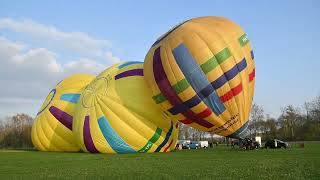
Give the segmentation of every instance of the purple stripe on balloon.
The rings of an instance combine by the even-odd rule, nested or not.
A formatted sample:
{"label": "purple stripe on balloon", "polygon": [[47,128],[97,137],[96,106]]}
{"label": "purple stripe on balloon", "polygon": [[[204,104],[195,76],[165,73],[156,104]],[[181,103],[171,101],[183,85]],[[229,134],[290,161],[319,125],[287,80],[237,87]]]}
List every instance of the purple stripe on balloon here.
{"label": "purple stripe on balloon", "polygon": [[126,77],[131,76],[143,76],[143,69],[134,69],[126,71],[125,71],[115,76],[115,80]]}
{"label": "purple stripe on balloon", "polygon": [[51,106],[49,109],[50,113],[60,122],[66,127],[71,130],[72,130],[72,127],[73,117],[67,113],[61,110],[54,106]]}
{"label": "purple stripe on balloon", "polygon": [[89,116],[85,116],[84,127],[83,127],[84,143],[86,148],[89,152],[93,153],[97,153],[99,152],[96,148],[93,142],[90,130],[90,120]]}
{"label": "purple stripe on balloon", "polygon": [[[170,103],[172,105],[175,107],[177,106],[182,108],[183,109],[181,112],[184,116],[196,123],[207,128],[210,128],[214,126],[214,125],[204,119],[198,114],[196,114],[192,111],[186,106],[184,104],[171,85],[170,82],[167,77],[161,61],[160,50],[161,47],[159,47],[155,50],[153,58],[153,69],[155,80],[161,92],[166,98]],[[200,101],[202,100],[198,98]]]}

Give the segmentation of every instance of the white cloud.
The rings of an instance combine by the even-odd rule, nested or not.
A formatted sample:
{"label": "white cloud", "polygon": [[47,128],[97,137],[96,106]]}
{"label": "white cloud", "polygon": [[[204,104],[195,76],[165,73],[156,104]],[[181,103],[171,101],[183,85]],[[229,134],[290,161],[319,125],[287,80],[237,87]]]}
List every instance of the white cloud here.
{"label": "white cloud", "polygon": [[[0,117],[12,112],[24,112],[27,110],[32,113],[36,112],[38,108],[32,109],[29,107],[40,107],[42,101],[50,90],[57,82],[66,77],[76,73],[82,73],[97,74],[107,67],[92,60],[86,58],[69,62],[65,64],[61,64],[57,58],[57,54],[47,49],[43,48],[25,49],[26,45],[17,42],[13,42],[3,37],[0,37],[0,82],[1,86],[0,91],[0,110],[1,108]],[[28,108],[24,109],[24,105]],[[29,105],[33,102],[32,106]]]}
{"label": "white cloud", "polygon": [[[0,91],[0,117],[14,113],[23,112],[35,115],[43,100],[51,89],[60,81],[68,76],[78,73],[98,74],[110,65],[120,62],[119,58],[115,56],[111,50],[112,46],[109,40],[95,38],[83,32],[65,32],[55,27],[42,24],[27,19],[17,20],[9,18],[0,18],[0,33],[2,29],[10,32],[7,37],[20,37],[22,42],[17,42],[0,36],[0,82],[1,86]],[[18,36],[10,36],[13,35],[18,34]]]}
{"label": "white cloud", "polygon": [[81,60],[73,61],[72,61],[68,63],[63,66],[64,73],[69,75],[77,73],[85,73],[96,74],[100,72],[106,68],[107,67],[94,61],[89,59],[79,59]]}
{"label": "white cloud", "polygon": [[113,56],[112,52],[106,52],[105,56],[106,56],[107,61],[111,62],[112,64],[119,63],[121,60],[118,58],[114,56]]}
{"label": "white cloud", "polygon": [[114,57],[111,52],[107,51],[112,45],[110,41],[103,39],[99,39],[92,37],[85,33],[81,32],[67,32],[60,30],[54,26],[50,26],[38,23],[28,19],[16,20],[9,18],[2,18],[0,21],[0,30],[5,29],[26,35],[34,40],[38,40],[42,45],[46,44],[50,48],[56,48],[61,51],[77,53],[81,55],[86,55],[96,57],[104,58],[105,54],[108,54],[107,59],[112,61],[119,58]]}

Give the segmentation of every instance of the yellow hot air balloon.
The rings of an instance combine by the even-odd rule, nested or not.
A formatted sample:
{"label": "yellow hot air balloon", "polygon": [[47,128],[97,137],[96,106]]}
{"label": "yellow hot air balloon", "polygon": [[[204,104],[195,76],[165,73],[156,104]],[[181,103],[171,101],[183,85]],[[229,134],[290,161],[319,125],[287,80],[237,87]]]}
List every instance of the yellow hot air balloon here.
{"label": "yellow hot air balloon", "polygon": [[92,81],[83,92],[77,107],[77,112],[73,126],[74,131],[81,149],[86,152],[114,153],[155,152],[165,152],[174,149],[177,140],[178,130],[177,123],[172,122],[168,117],[152,100],[151,92],[147,86],[143,77],[143,66],[141,62],[125,62],[113,66],[105,70]]}
{"label": "yellow hot air balloon", "polygon": [[80,97],[80,94],[84,87],[90,83],[94,78],[94,76],[85,74],[77,74],[69,77],[58,83],[56,87],[50,92],[45,101],[41,107],[36,117],[32,126],[31,138],[34,145],[38,150],[45,151],[79,151],[80,149],[75,140],[72,130],[73,117],[76,104]]}
{"label": "yellow hot air balloon", "polygon": [[174,119],[200,130],[213,132],[220,135],[238,138],[246,137],[249,114],[251,107],[254,90],[255,67],[253,54],[250,43],[245,32],[235,23],[227,19],[220,17],[201,17],[186,21],[177,26],[158,39],[152,46],[146,56],[144,66],[144,73],[146,81],[152,92],[154,101]]}

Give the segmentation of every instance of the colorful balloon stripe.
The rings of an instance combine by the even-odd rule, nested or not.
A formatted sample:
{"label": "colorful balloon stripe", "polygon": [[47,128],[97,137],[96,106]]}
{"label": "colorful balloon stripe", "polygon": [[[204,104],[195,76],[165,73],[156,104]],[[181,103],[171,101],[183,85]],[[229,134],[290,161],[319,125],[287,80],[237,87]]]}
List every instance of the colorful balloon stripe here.
{"label": "colorful balloon stripe", "polygon": [[[200,118],[204,118],[210,116],[212,112],[209,108],[206,108],[205,110],[197,114],[198,117]],[[183,119],[185,120],[178,120],[181,122],[185,124],[191,124],[192,122],[192,121],[188,119]]]}
{"label": "colorful balloon stripe", "polygon": [[[220,64],[226,60],[231,56],[231,52],[230,52],[229,48],[225,48],[211,58],[201,65],[200,66],[203,72],[206,74],[214,69]],[[180,93],[182,92],[190,86],[190,84],[184,82],[187,82],[186,79],[182,79],[177,83],[173,85],[173,87],[178,95]],[[158,104],[163,102],[167,100],[166,99],[162,93],[158,93],[160,94],[153,96],[154,101]],[[181,87],[179,88],[176,87]]]}
{"label": "colorful balloon stripe", "polygon": [[249,75],[249,82],[253,81],[253,80],[255,77],[255,69],[253,69],[253,70]]}
{"label": "colorful balloon stripe", "polygon": [[252,60],[254,60],[254,55],[253,51],[250,52]]}
{"label": "colorful balloon stripe", "polygon": [[242,60],[242,61],[237,64],[232,68],[210,84],[203,89],[190,99],[186,101],[181,104],[178,104],[174,106],[168,110],[171,114],[175,115],[184,112],[190,108],[191,108],[199,104],[202,100],[206,98],[217,89],[219,88],[232,79],[239,73],[244,69],[245,69],[247,65],[245,59]]}
{"label": "colorful balloon stripe", "polygon": [[240,83],[240,84],[233,88],[222,96],[219,98],[221,99],[223,103],[228,101],[234,97],[235,96],[239,94],[240,94],[240,91],[241,93],[243,88],[242,83]]}
{"label": "colorful balloon stripe", "polygon": [[54,106],[51,106],[49,109],[50,113],[60,122],[66,127],[71,130],[72,130],[72,125],[73,117],[67,113],[61,110]]}
{"label": "colorful balloon stripe", "polygon": [[[196,61],[192,56],[187,48],[184,44],[180,44],[179,46],[174,49],[173,50],[173,54],[178,65],[181,70],[189,83],[192,87],[197,93],[199,92],[206,87],[211,87],[209,82],[206,76],[200,67],[196,62]],[[203,99],[203,100],[206,105],[210,107],[217,116],[224,112],[225,108],[223,104],[215,92],[213,88],[212,89],[212,93],[211,91],[210,95]]]}
{"label": "colorful balloon stripe", "polygon": [[158,139],[159,139],[162,132],[162,129],[158,128],[157,128],[154,134],[144,147],[139,150],[138,152],[147,152]]}
{"label": "colorful balloon stripe", "polygon": [[214,69],[220,64],[226,60],[230,57],[231,57],[231,53],[229,49],[230,48],[224,48],[224,49],[220,51],[220,52],[216,54],[211,58],[201,65],[200,66],[204,73],[206,74]]}
{"label": "colorful balloon stripe", "polygon": [[69,94],[63,94],[60,96],[60,100],[67,101],[73,103],[77,103],[79,99],[81,94],[67,93]]}
{"label": "colorful balloon stripe", "polygon": [[[176,93],[170,84],[170,83],[164,71],[160,55],[160,47],[158,47],[155,52],[153,58],[153,71],[155,80],[160,90],[168,100],[173,106],[178,106],[184,103],[182,101],[180,98]],[[198,117],[197,114],[186,108],[185,108],[182,114],[189,119],[196,123],[208,128],[213,127],[213,124],[212,124],[207,121],[203,119]]]}
{"label": "colorful balloon stripe", "polygon": [[97,153],[99,152],[96,148],[93,142],[93,141],[90,130],[90,118],[89,116],[85,116],[84,124],[83,129],[83,133],[84,143],[87,150],[92,153]]}
{"label": "colorful balloon stripe", "polygon": [[172,138],[169,144],[164,150],[164,152],[167,152],[168,148],[169,149],[173,142],[173,140]]}
{"label": "colorful balloon stripe", "polygon": [[210,84],[216,89],[217,89],[224,85],[227,82],[232,79],[247,67],[246,59],[245,58],[242,60],[237,64],[236,65],[226,72],[213,82]]}
{"label": "colorful balloon stripe", "polygon": [[36,114],[38,115],[46,109],[49,105],[55,96],[56,92],[56,89],[52,89],[48,95],[47,96],[44,103],[43,104],[40,109],[38,113]]}
{"label": "colorful balloon stripe", "polygon": [[127,144],[117,133],[111,126],[105,116],[103,116],[98,119],[98,123],[101,131],[105,139],[109,144],[113,150],[117,153],[132,153],[137,152]]}
{"label": "colorful balloon stripe", "polygon": [[173,127],[173,123],[171,120],[171,126],[165,137],[165,138],[161,144],[159,145],[155,151],[155,152],[159,152],[165,145],[168,141],[172,133]]}
{"label": "colorful balloon stripe", "polygon": [[121,69],[127,66],[134,64],[142,64],[145,62],[136,61],[132,61],[130,62],[126,62],[122,64],[119,66],[117,67],[120,69]]}
{"label": "colorful balloon stripe", "polygon": [[131,70],[125,71],[115,76],[115,80],[130,76],[143,76],[143,69],[133,69]]}
{"label": "colorful balloon stripe", "polygon": [[248,37],[247,39],[247,34],[243,34],[238,40],[240,44],[242,47],[246,45],[249,41]]}
{"label": "colorful balloon stripe", "polygon": [[[172,86],[176,93],[178,94],[182,92],[190,86],[190,85],[186,79],[181,79],[183,80],[178,81],[178,83],[176,83],[176,84]],[[166,101],[166,100],[165,96],[161,93],[157,95],[152,97],[156,103],[157,104],[161,103],[162,102]]]}

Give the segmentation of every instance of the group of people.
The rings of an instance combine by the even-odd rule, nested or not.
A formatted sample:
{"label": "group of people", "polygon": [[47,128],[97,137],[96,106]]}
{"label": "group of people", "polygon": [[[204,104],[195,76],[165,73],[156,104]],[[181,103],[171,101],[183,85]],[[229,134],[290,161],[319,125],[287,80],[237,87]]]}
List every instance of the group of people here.
{"label": "group of people", "polygon": [[260,144],[256,141],[251,138],[244,138],[246,139],[242,139],[237,141],[231,141],[231,145],[234,149],[235,147],[236,146],[240,146],[238,147],[246,150],[251,150],[260,148]]}

